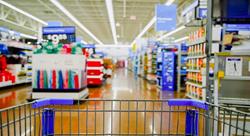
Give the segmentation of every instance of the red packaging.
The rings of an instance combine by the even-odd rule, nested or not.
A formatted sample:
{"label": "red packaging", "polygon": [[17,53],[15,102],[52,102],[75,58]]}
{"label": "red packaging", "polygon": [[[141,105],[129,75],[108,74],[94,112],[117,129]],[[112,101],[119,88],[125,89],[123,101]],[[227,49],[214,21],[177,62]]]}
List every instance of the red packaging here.
{"label": "red packaging", "polygon": [[74,83],[75,81],[74,85],[75,83],[75,88],[78,89],[79,89],[79,80],[78,75],[74,75]]}
{"label": "red packaging", "polygon": [[52,88],[55,89],[56,89],[56,71],[54,69],[52,72]]}

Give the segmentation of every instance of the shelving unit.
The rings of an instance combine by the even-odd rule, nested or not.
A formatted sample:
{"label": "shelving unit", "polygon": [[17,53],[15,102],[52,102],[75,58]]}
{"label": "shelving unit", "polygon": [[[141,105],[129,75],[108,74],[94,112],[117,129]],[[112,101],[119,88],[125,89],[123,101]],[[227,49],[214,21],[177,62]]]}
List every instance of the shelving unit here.
{"label": "shelving unit", "polygon": [[189,35],[188,50],[187,55],[188,53],[187,60],[187,70],[186,68],[187,73],[187,77],[186,88],[187,93],[186,95],[190,98],[205,101],[206,99],[206,94],[205,89],[203,85],[204,85],[206,81],[205,79],[206,75],[203,71],[201,70],[205,68],[206,60],[206,47],[205,36],[206,36],[204,27],[200,27],[197,31],[194,32]]}
{"label": "shelving unit", "polygon": [[162,65],[163,61],[161,60],[163,60],[162,53],[162,48],[160,47],[158,47],[157,52],[157,74],[156,72],[157,78],[157,87],[162,88],[161,85],[162,87]]}
{"label": "shelving unit", "polygon": [[87,59],[87,84],[90,85],[101,85],[103,82],[103,60],[101,59]]}
{"label": "shelving unit", "polygon": [[187,71],[187,65],[186,67],[187,59],[187,47],[186,43],[181,43],[183,44],[179,44],[178,47],[178,63],[177,67],[178,65],[177,70],[177,91],[179,92],[185,90],[185,86]]}
{"label": "shelving unit", "polygon": [[[32,79],[32,45],[30,45],[16,41],[12,41],[8,40],[6,41],[1,41],[0,43],[2,46],[6,46],[6,48],[8,51],[8,53],[6,54],[2,54],[5,56],[6,60],[5,64],[6,63],[7,64],[5,70],[2,72],[0,72],[0,88],[2,87],[6,87],[19,84],[27,83],[31,83]],[[22,60],[21,62],[13,60],[13,58],[19,58]]]}
{"label": "shelving unit", "polygon": [[157,54],[156,45],[149,45],[147,49],[147,64],[146,62],[147,72],[146,79],[151,83],[153,83],[157,82],[156,73],[157,75]]}
{"label": "shelving unit", "polygon": [[[66,98],[79,99],[88,97],[88,92],[86,80],[86,59],[83,55],[71,54],[33,54],[33,78],[32,87],[33,85],[32,99],[49,98]],[[43,68],[46,66],[46,69]]]}

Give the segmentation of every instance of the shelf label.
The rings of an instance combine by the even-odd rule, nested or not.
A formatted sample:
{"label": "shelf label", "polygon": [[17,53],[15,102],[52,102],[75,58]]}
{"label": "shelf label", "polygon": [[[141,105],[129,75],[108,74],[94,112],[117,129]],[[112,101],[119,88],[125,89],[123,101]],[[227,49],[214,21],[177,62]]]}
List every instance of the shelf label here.
{"label": "shelf label", "polygon": [[242,66],[243,62],[241,57],[227,57],[226,60],[226,76],[242,76]]}

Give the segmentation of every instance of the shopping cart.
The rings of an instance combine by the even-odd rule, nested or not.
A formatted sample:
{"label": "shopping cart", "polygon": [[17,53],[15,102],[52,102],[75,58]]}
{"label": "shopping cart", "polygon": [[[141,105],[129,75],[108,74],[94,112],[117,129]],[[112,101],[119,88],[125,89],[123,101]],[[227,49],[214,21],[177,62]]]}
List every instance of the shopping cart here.
{"label": "shopping cart", "polygon": [[17,136],[62,135],[168,135],[217,136],[229,136],[233,135],[238,136],[243,136],[250,135],[250,131],[249,127],[250,123],[250,117],[249,113],[205,103],[198,101],[185,99],[165,100],[113,100],[91,99],[87,99],[82,102],[78,101],[74,103],[74,100],[64,99],[44,99],[0,110],[0,136]]}

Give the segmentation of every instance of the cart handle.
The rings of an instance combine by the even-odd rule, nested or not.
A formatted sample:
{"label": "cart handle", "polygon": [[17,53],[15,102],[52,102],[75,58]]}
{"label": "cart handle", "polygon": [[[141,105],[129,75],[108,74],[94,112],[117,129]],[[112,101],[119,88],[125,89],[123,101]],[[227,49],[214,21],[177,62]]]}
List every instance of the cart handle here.
{"label": "cart handle", "polygon": [[[208,110],[208,104],[207,106],[206,102],[197,100],[187,99],[169,99],[168,101],[168,105],[171,106],[190,106],[206,110]],[[37,100],[32,104],[32,108],[37,108],[49,105],[72,105],[74,104],[74,100],[72,99],[66,99],[50,98],[46,98],[48,99],[43,99]]]}
{"label": "cart handle", "polygon": [[72,105],[74,104],[74,100],[72,99],[65,99],[51,98],[48,98],[44,99],[37,100],[32,104],[32,108],[37,108],[50,105]]}
{"label": "cart handle", "polygon": [[169,99],[168,101],[168,105],[171,106],[190,106],[206,110],[208,110],[208,104],[206,104],[206,102],[198,100],[186,99]]}

